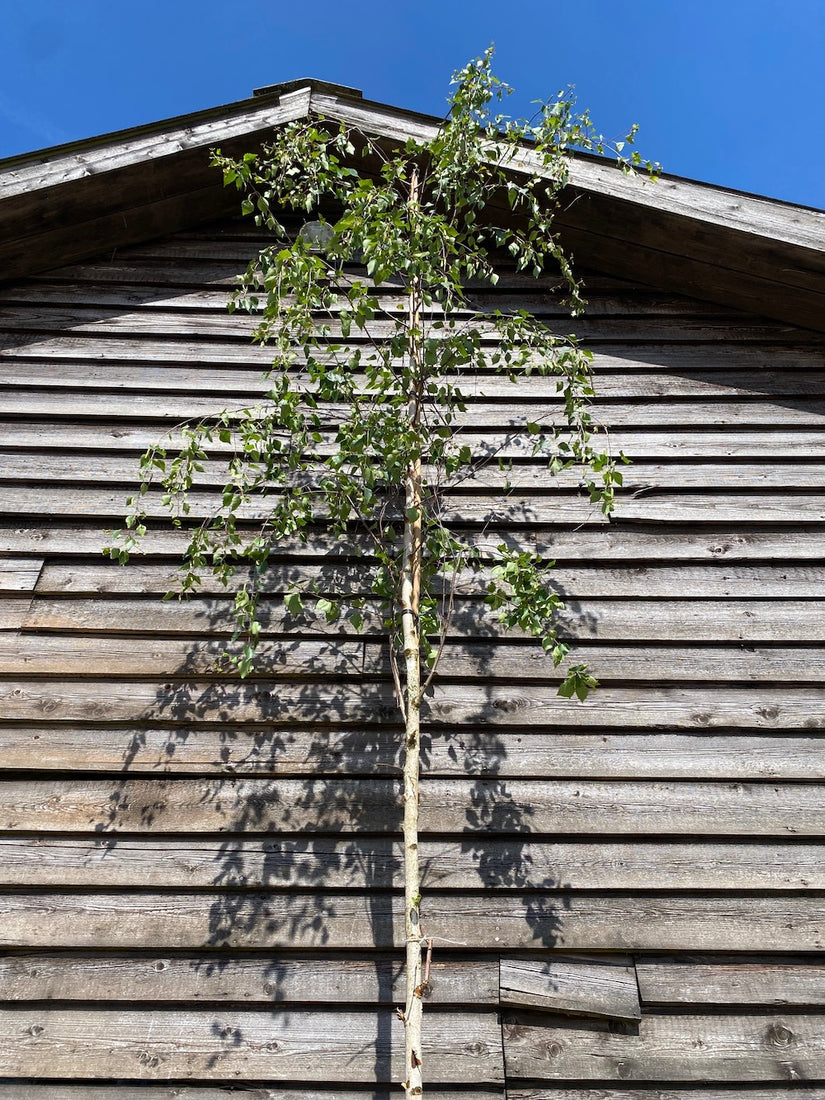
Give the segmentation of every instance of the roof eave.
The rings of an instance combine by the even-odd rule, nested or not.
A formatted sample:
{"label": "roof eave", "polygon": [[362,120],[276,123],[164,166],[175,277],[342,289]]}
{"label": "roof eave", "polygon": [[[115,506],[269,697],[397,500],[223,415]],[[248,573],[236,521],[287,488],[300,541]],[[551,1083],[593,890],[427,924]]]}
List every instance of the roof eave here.
{"label": "roof eave", "polygon": [[[209,163],[209,150],[217,146],[238,152],[257,146],[280,124],[317,114],[393,141],[426,140],[435,135],[440,119],[363,99],[360,91],[307,78],[259,89],[253,97],[232,104],[0,162],[0,269],[5,279],[18,278],[202,223],[235,209],[235,196],[222,190]],[[570,183],[558,224],[581,265],[825,331],[825,216],[823,212],[668,176],[650,184],[642,174],[627,176],[601,157],[575,156],[570,165]],[[527,147],[513,164],[514,170],[541,171],[541,163]]]}

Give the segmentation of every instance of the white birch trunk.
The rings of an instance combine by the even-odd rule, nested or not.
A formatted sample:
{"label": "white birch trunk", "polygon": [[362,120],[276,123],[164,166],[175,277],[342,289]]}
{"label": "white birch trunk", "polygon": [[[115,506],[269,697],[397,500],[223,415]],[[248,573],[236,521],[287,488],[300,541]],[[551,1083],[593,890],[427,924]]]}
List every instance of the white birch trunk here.
{"label": "white birch trunk", "polygon": [[[419,619],[422,530],[421,458],[416,455],[407,471],[405,486],[404,552],[400,598],[406,687],[405,694],[405,742],[403,780],[404,815],[403,826],[405,901],[406,985],[404,1015],[405,1039],[405,1076],[403,1086],[407,1097],[423,1097],[422,1019],[423,1015],[423,939],[420,920],[420,881],[418,839],[421,687]],[[409,424],[417,427],[420,419],[420,392],[421,364],[419,347],[420,305],[421,297],[419,284],[414,280],[409,299],[409,348],[412,382],[408,412]],[[411,209],[418,203],[418,173],[414,168],[410,184],[409,202]]]}

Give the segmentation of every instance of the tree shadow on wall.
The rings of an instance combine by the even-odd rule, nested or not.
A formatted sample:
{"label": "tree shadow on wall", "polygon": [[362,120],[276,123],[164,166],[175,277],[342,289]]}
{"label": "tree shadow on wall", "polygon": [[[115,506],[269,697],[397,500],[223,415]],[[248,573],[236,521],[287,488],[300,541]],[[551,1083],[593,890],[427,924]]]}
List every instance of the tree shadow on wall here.
{"label": "tree shadow on wall", "polygon": [[[401,1003],[401,747],[404,736],[383,639],[378,632],[360,636],[298,616],[285,624],[277,596],[263,605],[263,640],[255,676],[243,682],[215,661],[215,649],[194,642],[140,718],[124,752],[123,775],[111,789],[108,808],[97,826],[116,856],[119,833],[183,835],[181,870],[164,879],[165,888],[187,896],[192,916],[185,946],[201,954],[191,962],[204,981],[200,1002],[208,1002],[210,983],[230,977],[239,958],[260,961],[260,991],[252,1001],[274,1007],[280,1025],[288,1026],[297,1005],[380,1006],[370,1047],[357,1054],[358,1065],[368,1056],[376,1082],[391,1082],[390,1052],[402,1033],[391,1006]],[[433,716],[422,737],[422,821],[423,931],[434,939],[434,955],[507,947],[505,942],[484,941],[485,910],[507,899],[520,907],[526,926],[517,943],[551,948],[559,942],[562,901],[555,896],[563,884],[534,866],[530,852],[532,807],[507,778],[508,743],[488,723],[492,698],[486,682],[497,674],[490,645],[465,640],[496,631],[469,600],[456,613],[454,649],[464,657],[465,671],[452,679],[475,690],[478,712],[456,723]],[[204,635],[218,638],[227,631],[228,609],[217,600],[204,623]],[[245,1040],[236,1027],[216,1026],[216,1058]],[[363,570],[363,560],[332,559],[335,571]],[[299,971],[312,951],[316,965]],[[346,1061],[341,1064],[342,1079],[352,1080]]]}

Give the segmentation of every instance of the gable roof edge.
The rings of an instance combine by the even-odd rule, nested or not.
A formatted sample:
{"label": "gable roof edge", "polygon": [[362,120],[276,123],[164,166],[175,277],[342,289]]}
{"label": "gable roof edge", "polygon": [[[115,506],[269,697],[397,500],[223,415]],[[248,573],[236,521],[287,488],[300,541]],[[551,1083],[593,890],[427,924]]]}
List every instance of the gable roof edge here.
{"label": "gable roof edge", "polygon": [[[326,117],[394,141],[431,139],[442,120],[362,98],[361,91],[308,77],[258,89],[251,98],[208,110],[0,162],[0,270],[4,279],[17,278],[198,224],[232,211],[235,197],[223,193],[208,162],[207,151],[217,145],[236,154],[261,143],[274,127],[312,114]],[[627,176],[603,158],[577,153],[570,161],[570,181],[558,223],[580,263],[617,275],[825,331],[825,212],[666,175],[652,185],[640,174]],[[526,146],[513,161],[513,171],[542,171],[540,159]]]}

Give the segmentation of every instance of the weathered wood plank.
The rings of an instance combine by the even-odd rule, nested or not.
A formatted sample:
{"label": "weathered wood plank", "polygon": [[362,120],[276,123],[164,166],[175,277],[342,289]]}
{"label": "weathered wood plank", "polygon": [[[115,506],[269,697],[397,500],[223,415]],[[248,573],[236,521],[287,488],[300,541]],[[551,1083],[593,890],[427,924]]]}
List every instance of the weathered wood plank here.
{"label": "weathered wood plank", "polygon": [[[116,636],[78,635],[69,642],[65,635],[22,634],[0,639],[0,667],[5,675],[121,677],[125,668],[132,677],[178,676],[231,678],[232,668],[226,660],[227,643],[220,640],[141,638],[123,638]],[[798,684],[825,682],[825,648],[809,646],[708,646],[687,648],[674,646],[605,646],[580,642],[570,660],[585,661],[601,683],[663,680],[728,682],[787,681]],[[256,675],[280,677],[390,676],[387,645],[375,640],[312,639],[296,634],[294,638],[261,642],[256,652]],[[502,642],[496,645],[483,643],[445,644],[438,667],[438,678],[486,677],[490,681],[555,680],[559,675],[551,661],[538,646]]]}
{"label": "weathered wood plank", "polygon": [[538,1009],[546,1012],[635,1021],[641,1018],[639,994],[633,966],[612,964],[608,961],[555,958],[548,960],[502,958],[500,966],[500,990],[502,1006]]}
{"label": "weathered wood plank", "polygon": [[[742,428],[787,426],[791,428],[820,428],[825,420],[825,400],[799,397],[783,399],[781,403],[762,400],[678,400],[645,403],[635,402],[593,404],[592,411],[595,423],[622,428],[661,427],[666,424],[686,427],[694,431],[697,424]],[[15,416],[121,419],[125,421],[148,418],[171,427],[186,418],[213,417],[223,409],[243,408],[255,401],[250,394],[240,394],[235,403],[195,394],[144,395],[139,393],[98,393],[76,394],[71,392],[28,390],[0,390],[0,416]],[[547,409],[547,402],[510,401],[505,404],[479,400],[468,404],[467,411],[456,415],[456,425],[464,428],[509,430],[522,428],[526,421],[536,417],[537,404],[541,406],[541,424],[549,429],[566,426],[560,407]],[[124,341],[117,343],[118,359],[130,360],[136,349]],[[330,420],[346,411],[329,408]],[[32,344],[32,353],[42,354],[42,344]],[[205,347],[197,353],[207,363]],[[97,349],[89,349],[89,355],[98,359]]]}
{"label": "weathered wood plank", "polygon": [[[745,392],[771,394],[796,380],[804,388],[804,374],[817,375],[825,366],[825,342],[808,331],[790,330],[779,332],[758,319],[750,327],[748,317],[738,323],[729,316],[715,321],[716,335],[710,342],[688,339],[671,342],[656,339],[662,320],[643,317],[630,323],[637,331],[611,334],[612,319],[590,321],[590,331],[601,336],[593,341],[592,370],[598,382],[604,376],[624,374],[629,384],[645,385],[645,379],[670,374],[677,386],[703,382],[712,387],[738,375],[752,379]],[[248,319],[240,329],[237,323],[244,315],[206,314],[204,328],[194,328],[192,311],[170,315],[188,330],[159,339],[155,328],[140,333],[93,331],[97,311],[92,308],[83,311],[89,322],[89,333],[37,331],[38,310],[32,310],[30,330],[0,327],[0,363],[9,366],[58,359],[63,367],[86,360],[91,366],[102,360],[112,362],[114,379],[125,358],[121,350],[128,344],[136,373],[150,365],[162,365],[172,372],[189,369],[198,362],[198,347],[206,370],[213,366],[226,370],[257,366],[258,375],[249,376],[260,381],[260,371],[269,367],[273,353],[250,339]],[[461,373],[471,387],[496,377],[495,372],[478,373],[470,367]],[[334,344],[349,349],[365,342],[337,338]],[[157,315],[144,308],[141,323],[144,329]],[[529,391],[548,382],[538,380],[525,379]],[[504,394],[512,393],[510,381],[498,380]],[[658,384],[654,394],[667,397],[668,391]],[[527,296],[521,293],[515,299],[520,307]],[[575,328],[568,317],[565,331]],[[296,369],[304,362],[297,358]]]}
{"label": "weathered wood plank", "polygon": [[[190,839],[65,839],[44,835],[0,838],[0,886],[111,889],[123,887],[196,889],[217,887],[299,889],[309,883],[327,889],[387,889],[403,887],[401,844],[388,838],[330,840],[325,838],[253,840],[234,838],[222,841]],[[483,847],[469,832],[461,843],[427,840],[421,844],[422,877],[426,891],[535,889],[636,890],[825,890],[825,851],[821,845],[732,843],[717,840],[678,844],[662,842],[602,843],[523,841],[516,850],[510,841],[496,839],[492,826]]]}
{"label": "weathered wood plank", "polygon": [[[628,1088],[623,1085],[616,1086],[606,1085],[594,1088],[543,1087],[514,1085],[507,1090],[507,1100],[697,1100],[698,1095],[703,1100],[788,1100],[789,1096],[803,1100],[813,1100],[816,1094],[799,1083],[794,1083],[791,1093],[786,1086],[764,1086],[749,1084],[727,1086],[720,1089],[704,1086],[700,1094],[689,1084],[686,1089],[673,1085]],[[31,1100],[40,1100],[39,1096]],[[73,1100],[72,1096],[64,1100]]]}
{"label": "weathered wood plank", "polygon": [[22,629],[29,612],[31,604],[31,598],[13,599],[0,598],[0,631],[17,633]]}
{"label": "weathered wood plank", "polygon": [[[167,346],[164,359],[153,341],[129,366],[124,361],[84,356],[84,349],[75,343],[65,349],[74,361],[57,361],[52,341],[44,346],[40,336],[9,335],[0,322],[0,386],[33,389],[70,389],[95,393],[145,391],[181,394],[196,388],[212,394],[215,407],[244,395],[255,401],[272,387],[261,375],[269,363],[258,350],[241,359],[236,349],[230,360],[235,366],[198,366],[185,351],[183,363],[174,357],[175,342]],[[779,357],[791,361],[785,370],[753,369],[751,363],[738,368],[705,351],[706,359],[668,373],[667,352],[661,365],[644,361],[633,344],[625,355],[594,352],[594,387],[599,401],[660,398],[666,400],[768,397],[775,399],[821,396],[825,382],[822,352],[812,355],[805,349],[780,352]],[[495,375],[474,374],[458,380],[465,398],[475,401],[484,398],[529,400],[552,405],[558,401],[557,379],[552,375],[538,374],[519,379],[517,384]],[[295,387],[314,393],[316,386],[295,373]],[[218,358],[207,345],[203,358],[211,360]],[[366,387],[365,376],[356,374],[356,382]]]}
{"label": "weathered wood plank", "polygon": [[22,158],[18,164],[7,168],[3,174],[5,197],[16,197],[15,207],[34,187],[39,190],[64,185],[70,182],[88,182],[89,176],[104,178],[95,182],[104,191],[112,182],[105,175],[118,169],[137,166],[147,171],[150,162],[163,161],[186,150],[199,150],[206,165],[205,152],[215,143],[227,142],[239,136],[254,143],[256,132],[267,132],[270,127],[299,118],[304,112],[304,103],[287,96],[282,102],[273,97],[245,101],[242,116],[238,118],[236,105],[207,110],[156,125],[132,128],[109,135],[100,147],[66,147],[44,162],[41,157]]}
{"label": "weathered wood plank", "polygon": [[[395,1086],[354,1089],[332,1085],[317,1084],[308,1089],[283,1085],[239,1087],[234,1084],[226,1088],[202,1086],[170,1085],[151,1085],[131,1086],[81,1083],[72,1085],[56,1084],[0,1083],[0,1100],[392,1100]],[[503,1087],[481,1085],[473,1086],[472,1091],[428,1082],[427,1091],[441,1100],[504,1100]],[[741,1100],[741,1095],[730,1095],[729,1100]],[[763,1100],[761,1094],[753,1100]]]}
{"label": "weathered wood plank", "polygon": [[[0,896],[0,944],[13,948],[81,948],[164,951],[222,947],[263,950],[399,948],[403,942],[402,900],[385,895],[265,893],[133,893],[125,894],[32,893]],[[780,941],[786,951],[811,952],[825,950],[825,899],[822,894],[732,897],[726,894],[636,896],[516,893],[509,895],[431,895],[424,908],[426,927],[438,950],[517,951],[556,947],[572,951],[759,951]]]}
{"label": "weathered wood plank", "polygon": [[732,601],[695,599],[685,602],[676,600],[646,601],[591,601],[582,599],[578,607],[570,607],[560,614],[559,622],[565,635],[574,639],[676,641],[728,640],[745,642],[758,641],[814,641],[825,635],[819,601],[748,600]]}
{"label": "weathered wood plank", "polygon": [[[557,523],[587,523],[597,526],[607,526],[607,518],[592,504],[575,490],[559,490],[543,501],[526,494],[509,498],[500,507],[492,507],[489,499],[463,494],[449,494],[441,513],[445,521],[487,524],[492,520],[498,526],[510,522],[518,525],[544,522]],[[34,494],[29,486],[12,483],[3,487],[3,510],[8,515],[94,517],[117,527],[128,510],[126,500],[135,487],[119,489],[45,484]],[[220,512],[220,493],[195,490],[189,499],[189,520],[201,520]],[[273,495],[249,500],[238,509],[238,518],[244,523],[265,520],[277,496]],[[796,520],[805,515],[815,522],[821,511],[825,517],[825,493],[822,497],[802,496],[792,498]],[[764,498],[764,522],[781,522],[791,514],[787,495],[777,495],[775,500]],[[142,507],[150,519],[168,520],[170,515],[161,502],[161,493],[151,489],[142,500]],[[674,503],[659,505],[660,510],[673,512]],[[728,510],[734,512],[739,503],[735,497]],[[712,505],[706,500],[702,503],[710,516]]]}
{"label": "weathered wood plank", "polygon": [[[6,675],[17,673],[68,676],[104,675],[121,677],[126,668],[132,676],[165,676],[178,674],[233,677],[231,664],[225,660],[227,642],[218,640],[150,639],[124,639],[115,637],[79,636],[69,641],[62,635],[22,634],[13,638],[0,638],[0,667]],[[257,667],[268,675],[297,676],[340,676],[383,675],[388,669],[386,649],[377,642],[302,639],[298,637],[278,642],[262,642]],[[818,664],[814,654],[812,666]],[[480,652],[478,661],[485,659]]]}
{"label": "weathered wood plank", "polygon": [[[251,339],[259,322],[257,317],[241,312],[229,314],[220,306],[197,313],[161,306],[129,312],[127,307],[108,306],[101,303],[60,305],[42,300],[32,304],[0,302],[0,332],[88,334],[95,338],[104,335],[156,338],[160,336]],[[550,310],[540,302],[534,302],[533,313],[540,318],[545,317],[565,334],[572,331],[580,341],[588,343],[603,342],[707,343],[715,342],[798,344],[803,343],[809,347],[821,344],[821,337],[811,333],[801,334],[797,327],[734,314],[721,318],[660,315],[656,320],[655,334],[651,335],[650,322],[646,317],[586,314],[572,319],[559,305]],[[373,340],[387,339],[394,331],[394,319],[377,313],[365,330]],[[346,336],[333,309],[329,315],[320,314],[329,330],[329,338],[340,340]],[[499,333],[493,322],[481,321],[476,327],[483,339],[497,341]],[[431,317],[442,319],[444,314],[432,310]],[[467,311],[457,310],[456,315],[459,322]],[[386,306],[390,311],[395,307],[391,297]]]}
{"label": "weathered wood plank", "polygon": [[[780,488],[811,491],[825,487],[825,465],[813,462],[776,463],[771,465],[746,464],[727,461],[720,464],[653,463],[635,462],[622,471],[624,494],[658,489],[678,492],[688,489],[705,489],[723,486],[727,491]],[[139,464],[133,455],[48,452],[22,455],[18,450],[0,451],[0,481],[93,481],[102,485],[138,483]],[[504,494],[512,490],[545,494],[554,490],[576,490],[582,483],[581,470],[568,470],[548,479],[547,460],[537,460],[530,463],[521,463],[504,470],[491,466],[483,466],[473,473],[461,475],[461,490],[475,492],[486,491]],[[197,489],[221,487],[228,481],[228,461],[205,461],[194,482]]]}
{"label": "weathered wood plank", "polygon": [[[56,294],[59,287],[82,294],[87,285],[91,293],[102,292],[111,285],[113,294],[128,293],[135,287],[139,294],[143,286],[156,287],[173,295],[192,293],[210,293],[210,288],[225,301],[236,283],[238,274],[241,269],[234,258],[199,259],[190,257],[148,258],[133,247],[126,247],[109,260],[93,260],[69,264],[36,274],[7,288],[10,295],[31,293],[34,299],[42,290],[48,294],[53,285]],[[186,243],[175,234],[171,239]]]}
{"label": "weathered wood plank", "polygon": [[[825,434],[820,430],[787,427],[783,432],[768,427],[731,426],[725,430],[693,430],[686,424],[665,431],[652,426],[648,430],[611,429],[611,444],[616,453],[623,452],[637,462],[668,458],[686,462],[698,459],[759,459],[767,452],[786,459],[820,460],[825,457]],[[0,434],[5,449],[24,448],[42,451],[47,441],[50,449],[64,450],[78,448],[97,453],[120,453],[133,456],[164,439],[164,427],[106,421],[28,419],[24,421],[7,420],[0,422]],[[469,424],[462,432],[462,440],[480,457],[494,454],[505,459],[531,458],[533,438],[514,433],[474,432]],[[227,452],[228,446],[216,442],[211,453],[218,455]],[[164,441],[171,451],[180,440],[173,435]],[[327,453],[331,446],[322,442],[317,449],[318,454]]]}
{"label": "weathered wood plank", "polygon": [[[670,523],[674,522],[711,524],[720,520],[725,523],[783,523],[816,524],[825,521],[825,496],[786,494],[785,500],[758,493],[736,495],[722,492],[715,496],[711,494],[656,496],[634,498],[630,496],[618,499],[614,520],[622,522]],[[458,505],[459,514],[463,516],[471,511],[462,505]],[[546,514],[543,508],[537,513],[542,516]]]}
{"label": "weathered wood plank", "polygon": [[589,725],[594,718],[603,727],[636,725],[649,728],[686,727],[714,728],[746,725],[753,728],[819,728],[823,722],[821,692],[817,689],[785,686],[779,694],[768,689],[722,688],[716,693],[704,688],[617,688],[606,686],[590,695],[586,701],[561,708],[556,706],[561,701],[552,687],[520,685],[514,690],[494,685],[484,688],[484,704],[476,697],[476,685],[439,684],[432,687],[432,698],[427,700],[424,712],[431,719],[444,722],[470,722],[480,720],[495,725],[546,723],[554,724]]}
{"label": "weathered wood plank", "polygon": [[[421,789],[421,827],[424,832],[492,833],[517,834],[524,845],[527,825],[532,833],[635,835],[668,834],[790,837],[825,836],[825,806],[817,783],[769,784],[631,781],[466,779],[425,779]],[[0,784],[0,829],[51,832],[78,831],[160,833],[167,832],[296,833],[381,832],[398,830],[400,809],[397,780],[343,778],[320,781],[293,779],[266,780],[233,778],[161,780],[76,779],[70,784],[57,779],[7,781]]]}
{"label": "weathered wood plank", "polygon": [[[426,771],[430,774],[495,774],[500,776],[601,778],[742,779],[825,779],[822,738],[767,737],[747,735],[728,737],[723,735],[635,734],[629,724],[626,732],[584,735],[564,730],[532,734],[463,730],[434,733],[428,741]],[[55,751],[55,766],[71,767],[71,761],[84,759],[71,744],[65,756],[48,741],[41,751]],[[157,746],[152,761],[162,760],[162,753]]]}
{"label": "weathered wood plank", "polygon": [[[281,730],[242,727],[172,726],[55,725],[46,721],[24,725],[0,723],[0,768],[29,771],[34,759],[40,771],[99,771],[157,775],[226,774],[249,775],[393,775],[399,767],[400,737],[397,729],[380,727],[356,734],[342,727]],[[425,731],[423,773],[432,776],[484,776],[534,778],[626,779],[825,780],[825,747],[822,736],[693,734],[617,732],[576,733],[562,727],[550,733],[490,731],[486,728]]]}
{"label": "weathered wood plank", "polygon": [[[749,492],[663,492],[635,498],[631,495],[618,498],[612,522],[743,524],[825,524],[825,494],[806,493],[792,494],[776,490],[773,494]],[[449,523],[512,525],[553,524],[606,526],[608,521],[598,508],[574,490],[555,489],[542,496],[514,493],[497,503],[490,498],[455,492],[447,494],[441,517]],[[12,483],[4,487],[4,510],[8,515],[98,518],[110,524],[122,522],[129,490],[46,484],[34,495],[28,486]],[[198,490],[189,495],[189,521],[205,519],[220,511],[220,496],[215,492]],[[245,523],[263,519],[268,515],[268,500],[278,499],[274,495],[248,501],[238,509],[238,518]],[[159,492],[150,490],[141,502],[147,518],[160,521],[169,518]]]}
{"label": "weathered wood plank", "polygon": [[[121,679],[115,688],[110,680],[31,679],[0,681],[0,703],[8,721],[115,721],[269,723],[317,722],[348,725],[397,720],[399,714],[391,683],[346,681],[341,684],[269,680],[217,682],[190,680],[168,683]],[[486,724],[498,726],[560,726],[687,730],[728,728],[810,730],[823,728],[822,691],[808,686],[784,685],[779,691],[759,686],[681,687],[641,686],[629,688],[604,686],[583,702],[559,698],[555,684],[523,684],[435,683],[424,701],[423,716],[441,725]]]}
{"label": "weathered wood plank", "polygon": [[30,592],[34,591],[44,563],[43,558],[18,558],[0,557],[0,592],[4,593],[13,592]]}
{"label": "weathered wood plank", "polygon": [[612,1033],[604,1023],[547,1019],[546,1026],[533,1026],[531,1018],[514,1016],[504,1029],[506,1069],[508,1077],[569,1081],[697,1081],[702,1083],[760,1081],[825,1081],[825,1034],[821,1016],[793,1016],[642,1016],[637,1033]]}
{"label": "weathered wood plank", "polygon": [[[161,309],[226,311],[228,291],[244,264],[244,260],[206,263],[165,263],[156,259],[149,264],[134,256],[131,264],[125,264],[123,253],[119,263],[77,264],[0,289],[0,302],[35,307],[42,305]],[[745,317],[739,313],[690,298],[624,286],[616,280],[587,278],[587,316],[655,316],[726,319],[734,323],[765,323],[763,319]],[[571,318],[561,296],[553,293],[554,280],[503,274],[495,287],[473,288],[470,301],[480,309],[503,308],[508,302],[542,315]],[[341,283],[359,283],[374,290],[384,306],[395,309],[401,301],[398,285],[376,284],[362,269],[341,278]],[[249,257],[272,242],[262,237],[247,244]],[[183,245],[190,244],[179,234],[174,238]],[[135,278],[135,266],[143,277]]]}
{"label": "weathered wood plank", "polygon": [[[4,1001],[50,1000],[151,1002],[190,1001],[196,1005],[225,1001],[241,1004],[280,1004],[296,1002],[307,1004],[396,1004],[404,1000],[403,966],[399,959],[379,954],[367,958],[331,953],[308,955],[216,955],[202,956],[114,954],[86,956],[41,953],[11,954],[0,957],[0,989]],[[499,966],[495,956],[457,957],[441,950],[431,963],[428,1005],[459,1004],[499,1006]]]}
{"label": "weathered wood plank", "polygon": [[[547,573],[547,584],[565,599],[632,597],[648,599],[671,596],[677,590],[682,598],[821,598],[825,592],[825,564],[734,565],[726,562],[709,562],[701,565],[629,564],[624,567],[574,567],[558,565]],[[68,564],[47,562],[38,576],[34,573],[37,594],[99,594],[162,595],[179,586],[180,572],[176,566],[137,561],[126,570],[117,564],[94,561]],[[326,565],[295,558],[273,560],[259,583],[262,592],[284,593],[300,580],[317,586],[319,592],[346,591],[363,595],[370,595],[370,563],[363,558]],[[460,570],[455,576],[444,576],[444,583],[453,584],[456,595],[480,595],[487,591],[491,576],[488,568]],[[250,577],[247,570],[243,570],[225,586],[206,571],[197,593],[203,597],[235,592]]]}
{"label": "weathered wood plank", "polygon": [[[825,557],[825,532],[816,528],[788,530],[755,528],[745,531],[720,525],[710,532],[700,528],[653,530],[635,527],[567,530],[561,529],[508,530],[489,527],[485,532],[465,531],[464,535],[485,554],[503,542],[515,548],[536,551],[541,557],[565,564],[573,562],[605,563],[675,561],[707,562],[712,561],[739,562],[776,559],[788,563]],[[100,523],[67,520],[55,523],[20,522],[0,517],[0,552],[23,553],[36,549],[44,553],[77,556],[91,554],[97,562],[100,548],[111,540]],[[354,531],[347,539],[329,540],[320,529],[310,533],[306,545],[287,540],[280,544],[284,554],[310,559],[322,557],[331,562],[343,557],[366,554],[369,544]],[[189,541],[185,530],[175,531],[170,527],[158,526],[150,530],[132,555],[133,564],[146,557],[180,557]]]}
{"label": "weathered wood plank", "polygon": [[[291,1008],[281,1011],[257,1012],[226,1008],[219,1011],[66,1010],[35,1008],[0,1010],[0,1030],[5,1075],[47,1078],[128,1077],[147,1080],[191,1077],[216,1080],[255,1079],[332,1082],[371,1081],[386,1083],[400,1080],[403,1070],[403,1030],[388,1008],[386,1021],[376,1012],[326,1012]],[[427,1066],[431,1079],[449,1084],[471,1080],[486,1084],[503,1082],[501,1042],[496,1012],[429,1014]]]}
{"label": "weathered wood plank", "polygon": [[[575,640],[642,642],[820,642],[825,641],[825,618],[822,600],[661,600],[652,601],[582,600],[560,613],[559,622],[563,636]],[[32,601],[0,601],[15,629],[52,631],[193,636],[202,633],[227,636],[236,628],[230,601],[199,598],[163,603],[156,600],[43,598]],[[259,607],[264,637],[299,630],[302,634],[346,636],[356,633],[346,618],[332,624],[314,618],[289,616],[280,602],[263,601]],[[451,623],[451,636],[501,637],[503,632],[496,614],[478,601],[458,601]],[[384,634],[378,610],[367,606],[361,636]]]}
{"label": "weathered wood plank", "polygon": [[651,960],[637,961],[637,975],[643,1004],[652,1006],[741,1005],[785,1005],[794,1006],[825,1005],[825,965],[782,963],[762,958],[742,962],[728,961],[721,963],[692,958],[687,960]]}

